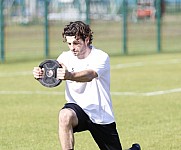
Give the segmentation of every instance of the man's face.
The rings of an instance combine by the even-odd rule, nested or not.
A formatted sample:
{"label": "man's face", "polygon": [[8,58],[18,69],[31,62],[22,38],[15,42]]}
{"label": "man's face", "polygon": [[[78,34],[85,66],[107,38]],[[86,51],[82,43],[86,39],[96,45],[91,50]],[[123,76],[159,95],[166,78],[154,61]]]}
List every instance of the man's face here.
{"label": "man's face", "polygon": [[78,57],[82,55],[84,55],[84,54],[86,51],[87,44],[81,39],[76,39],[75,36],[66,36],[67,43],[69,48],[73,53],[74,55]]}

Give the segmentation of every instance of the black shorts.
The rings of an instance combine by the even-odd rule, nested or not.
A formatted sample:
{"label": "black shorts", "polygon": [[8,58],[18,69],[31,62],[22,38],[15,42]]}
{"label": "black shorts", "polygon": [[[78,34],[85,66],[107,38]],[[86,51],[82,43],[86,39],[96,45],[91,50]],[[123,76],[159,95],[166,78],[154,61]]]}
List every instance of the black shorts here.
{"label": "black shorts", "polygon": [[82,108],[76,104],[72,103],[67,103],[62,109],[66,108],[70,108],[70,109],[74,110],[78,118],[78,124],[73,130],[74,134],[76,132],[86,131],[85,130],[91,131],[90,132],[95,141],[98,145],[101,150],[122,150],[122,147],[120,142],[118,133],[116,127],[116,123],[114,122],[110,124],[96,124],[91,121],[88,115],[84,112]]}

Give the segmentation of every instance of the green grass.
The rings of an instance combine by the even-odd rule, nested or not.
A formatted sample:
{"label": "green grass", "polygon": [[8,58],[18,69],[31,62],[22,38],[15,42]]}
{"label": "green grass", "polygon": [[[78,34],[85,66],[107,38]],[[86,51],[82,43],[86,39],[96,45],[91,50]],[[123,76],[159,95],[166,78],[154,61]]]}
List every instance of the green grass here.
{"label": "green grass", "polygon": [[[176,53],[174,54],[162,54],[146,55],[124,56],[119,56],[111,57],[111,92],[121,92],[122,94],[118,95],[112,94],[112,98],[115,115],[117,123],[117,128],[119,133],[123,148],[127,148],[131,146],[132,143],[137,142],[141,144],[143,150],[178,150],[181,146],[181,108],[181,92],[170,93],[166,94],[149,96],[145,96],[144,93],[159,91],[163,91],[181,88],[181,81],[180,77],[181,73],[181,53]],[[58,113],[65,102],[63,94],[56,95],[50,93],[60,92],[64,92],[64,82],[59,86],[51,89],[44,87],[34,79],[31,72],[34,66],[36,66],[43,60],[37,60],[33,61],[17,62],[15,63],[11,62],[0,65],[0,134],[0,150],[56,150],[60,149],[58,138]],[[75,149],[80,150],[89,150],[98,149],[89,132],[82,132],[75,135],[76,142]],[[128,92],[135,93],[135,95],[124,95],[123,92]],[[128,67],[117,68],[119,64],[126,66]],[[42,94],[37,92],[47,92],[47,94]],[[134,65],[139,63],[139,67]]]}
{"label": "green grass", "polygon": [[[128,56],[120,56],[123,45],[122,22],[98,21],[92,21],[91,26],[94,32],[94,39],[93,44],[97,47],[106,51],[111,57],[111,92],[121,92],[121,95],[112,94],[112,98],[118,131],[124,149],[130,147],[132,143],[137,142],[141,144],[143,150],[178,150],[181,146],[181,100],[181,92],[165,93],[161,95],[144,96],[150,92],[163,91],[181,88],[181,81],[180,77],[181,73],[181,54],[171,52],[180,52],[181,48],[181,44],[180,39],[181,35],[180,20],[180,15],[175,17],[166,15],[163,19],[162,34],[162,51],[168,53],[156,54],[157,44],[156,42],[157,34],[156,22],[137,22],[139,23],[128,22]],[[41,25],[17,26],[7,26],[5,28],[5,51],[6,63],[0,63],[0,150],[57,150],[61,148],[58,139],[58,113],[65,102],[63,93],[64,91],[64,83],[57,87],[52,89],[46,88],[41,85],[33,78],[32,73],[33,67],[38,65],[44,58],[44,27]],[[59,23],[57,24],[50,24],[50,58],[56,58],[60,52],[67,49],[67,45],[62,42],[61,33],[65,24]],[[89,150],[98,149],[89,132],[84,132],[75,135],[76,143],[75,150]],[[152,55],[137,55],[139,54],[154,54]],[[60,92],[59,96],[54,92]],[[120,63],[123,66],[119,68]]]}

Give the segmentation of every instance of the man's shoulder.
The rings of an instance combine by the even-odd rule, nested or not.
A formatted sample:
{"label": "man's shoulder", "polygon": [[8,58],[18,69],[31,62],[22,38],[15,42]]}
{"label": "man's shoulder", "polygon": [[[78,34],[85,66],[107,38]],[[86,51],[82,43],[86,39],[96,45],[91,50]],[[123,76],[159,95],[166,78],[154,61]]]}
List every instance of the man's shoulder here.
{"label": "man's shoulder", "polygon": [[94,47],[92,47],[93,53],[98,56],[101,57],[101,56],[108,57],[110,56],[104,51],[100,49],[98,49]]}
{"label": "man's shoulder", "polygon": [[72,55],[72,53],[69,49],[68,51],[63,51],[61,55]]}
{"label": "man's shoulder", "polygon": [[73,56],[72,52],[69,50],[67,51],[63,51],[60,55],[60,57],[64,57],[69,58]]}
{"label": "man's shoulder", "polygon": [[71,51],[70,50],[68,51],[64,51],[58,56],[57,60],[60,62],[65,62],[66,60],[66,63],[69,58],[71,59],[73,56]]}

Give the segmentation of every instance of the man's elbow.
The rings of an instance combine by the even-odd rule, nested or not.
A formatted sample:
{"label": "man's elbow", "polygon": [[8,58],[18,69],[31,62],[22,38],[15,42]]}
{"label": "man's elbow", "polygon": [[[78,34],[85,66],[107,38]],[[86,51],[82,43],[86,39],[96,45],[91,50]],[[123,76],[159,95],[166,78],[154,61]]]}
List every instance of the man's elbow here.
{"label": "man's elbow", "polygon": [[98,75],[95,71],[91,71],[90,74],[88,74],[87,78],[87,82],[91,82],[94,78],[98,77]]}

